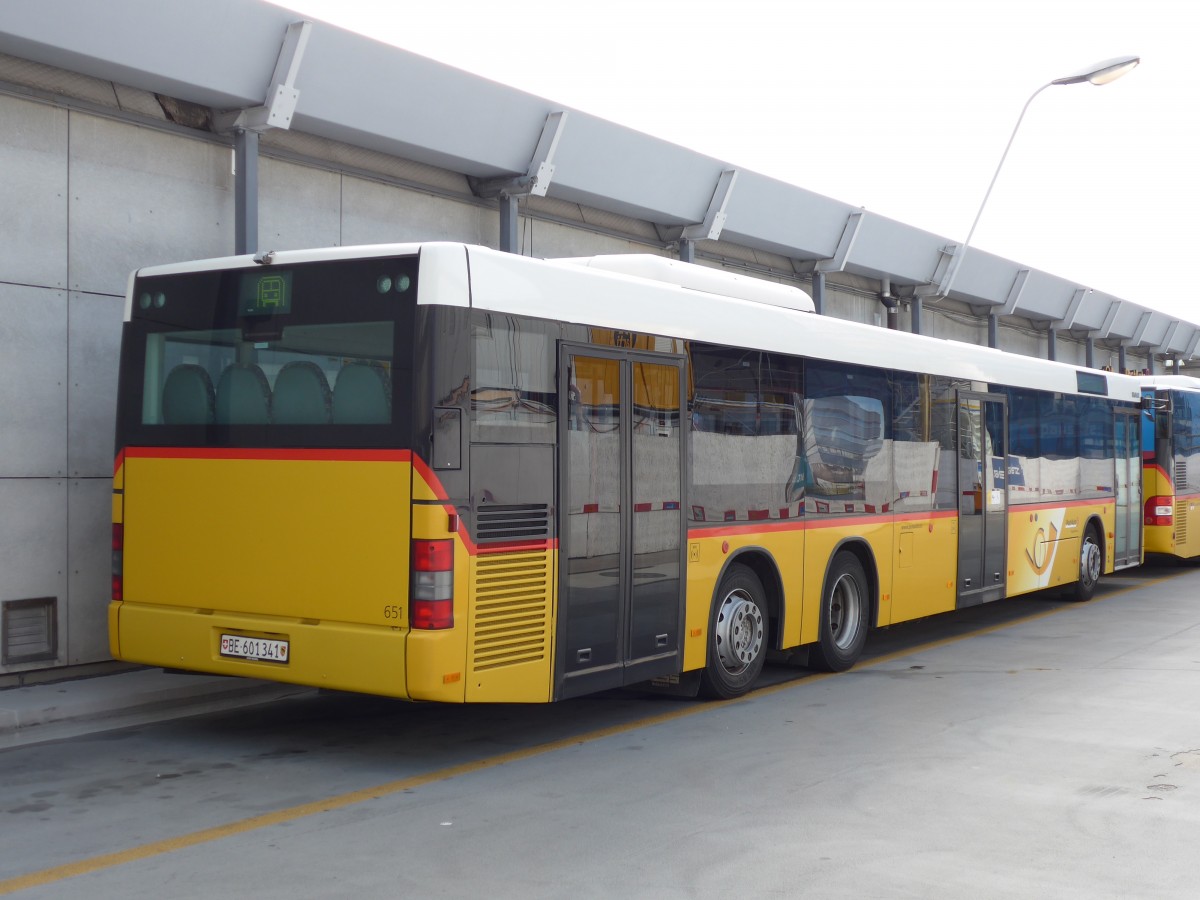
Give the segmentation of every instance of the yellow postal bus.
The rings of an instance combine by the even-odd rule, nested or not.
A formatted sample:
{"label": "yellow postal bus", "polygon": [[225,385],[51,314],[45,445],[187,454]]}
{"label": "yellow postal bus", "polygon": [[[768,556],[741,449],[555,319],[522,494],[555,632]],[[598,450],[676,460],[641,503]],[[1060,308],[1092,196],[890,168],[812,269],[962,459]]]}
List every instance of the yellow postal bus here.
{"label": "yellow postal bus", "polygon": [[143,269],[131,278],[122,348],[113,508],[113,599],[108,613],[113,656],[154,665],[443,702],[538,702],[642,682],[729,698],[750,689],[769,649],[806,648],[812,665],[835,671],[853,666],[873,628],[1057,585],[1089,598],[1101,574],[1140,562],[1139,383],[1131,378],[818,316],[799,289],[651,256],[543,261],[458,244],[415,244],[273,253]]}
{"label": "yellow postal bus", "polygon": [[1149,410],[1144,418],[1144,529],[1145,553],[1184,559],[1200,558],[1200,520],[1196,529],[1190,529],[1190,517],[1200,514],[1200,380],[1189,376],[1142,376],[1145,403]]}

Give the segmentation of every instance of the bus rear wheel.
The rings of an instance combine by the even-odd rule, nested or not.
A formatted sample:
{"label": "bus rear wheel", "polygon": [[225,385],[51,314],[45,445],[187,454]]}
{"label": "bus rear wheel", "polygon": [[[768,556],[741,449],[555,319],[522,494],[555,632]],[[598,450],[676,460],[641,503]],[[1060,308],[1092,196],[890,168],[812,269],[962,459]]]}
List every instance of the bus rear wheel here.
{"label": "bus rear wheel", "polygon": [[733,564],[721,581],[713,603],[710,619],[707,662],[701,677],[701,692],[708,697],[718,699],[731,699],[747,692],[762,670],[767,651],[767,610],[764,591],[760,581],[753,571],[746,566]]}
{"label": "bus rear wheel", "polygon": [[839,672],[851,668],[859,658],[864,647],[869,623],[870,597],[868,579],[860,561],[854,553],[842,550],[834,558],[829,570],[822,596],[820,615],[819,642],[811,649],[810,666],[826,671]]}
{"label": "bus rear wheel", "polygon": [[1080,547],[1078,579],[1072,593],[1073,599],[1083,603],[1093,598],[1103,567],[1103,554],[1095,525],[1088,525]]}

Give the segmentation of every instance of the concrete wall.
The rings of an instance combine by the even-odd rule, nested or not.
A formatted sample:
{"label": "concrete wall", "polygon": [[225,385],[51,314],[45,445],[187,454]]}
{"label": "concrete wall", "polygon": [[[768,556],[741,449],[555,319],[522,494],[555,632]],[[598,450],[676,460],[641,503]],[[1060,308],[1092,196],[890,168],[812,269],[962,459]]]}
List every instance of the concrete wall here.
{"label": "concrete wall", "polygon": [[[51,659],[0,664],[2,674],[107,660],[106,620],[110,567],[109,535],[117,360],[127,278],[139,266],[230,254],[234,247],[234,179],[230,144],[222,138],[169,123],[153,95],[71,76],[61,81],[78,86],[72,99],[43,91],[0,93],[0,208],[8,224],[0,248],[0,496],[0,602],[52,597],[57,619],[57,647]],[[495,207],[472,198],[463,177],[398,160],[377,160],[379,177],[343,160],[366,158],[361,151],[304,137],[307,157],[299,160],[265,146],[260,165],[260,249],[276,249],[442,239],[498,246],[499,218]],[[519,225],[522,252],[547,257],[629,252],[669,253],[651,225],[547,199],[531,202]],[[857,284],[829,287],[829,314],[860,321],[884,323],[883,308],[870,290]],[[985,345],[986,323],[969,315],[925,308],[924,333]],[[1045,357],[1045,335],[1007,326],[1001,330],[1002,348]],[[1059,360],[1083,362],[1082,345],[1061,342]],[[760,254],[745,252],[746,265],[760,268]],[[785,277],[780,267],[776,278],[804,284],[808,276]],[[912,327],[905,311],[900,328]],[[382,171],[395,167],[404,178]],[[37,77],[55,79],[42,68]]]}

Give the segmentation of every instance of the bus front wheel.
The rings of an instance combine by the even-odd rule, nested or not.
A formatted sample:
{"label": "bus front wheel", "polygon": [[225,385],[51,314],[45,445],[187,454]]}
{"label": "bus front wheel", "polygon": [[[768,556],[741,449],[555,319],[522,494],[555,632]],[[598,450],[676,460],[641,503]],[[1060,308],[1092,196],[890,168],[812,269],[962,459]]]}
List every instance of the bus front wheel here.
{"label": "bus front wheel", "polygon": [[855,554],[849,551],[841,551],[835,556],[828,573],[822,596],[820,612],[819,642],[812,648],[810,659],[812,667],[831,672],[840,672],[851,668],[861,655],[868,630],[870,605],[869,584],[861,562]]}
{"label": "bus front wheel", "polygon": [[747,692],[762,670],[767,651],[767,611],[764,591],[758,577],[746,566],[733,564],[722,579],[714,600],[710,618],[707,662],[701,678],[701,691],[708,698],[731,699]]}
{"label": "bus front wheel", "polygon": [[1090,600],[1094,595],[1103,567],[1103,553],[1101,549],[1097,530],[1094,525],[1089,525],[1080,546],[1080,553],[1078,578],[1073,591],[1073,599],[1082,602]]}

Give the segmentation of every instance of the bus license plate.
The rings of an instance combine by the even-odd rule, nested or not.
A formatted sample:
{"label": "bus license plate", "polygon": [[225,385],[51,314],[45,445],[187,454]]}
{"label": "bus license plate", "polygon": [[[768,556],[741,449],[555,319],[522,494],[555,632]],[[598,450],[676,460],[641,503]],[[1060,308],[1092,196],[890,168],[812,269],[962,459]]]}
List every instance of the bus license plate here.
{"label": "bus license plate", "polygon": [[220,634],[220,655],[249,660],[288,663],[290,645],[288,641],[248,637],[239,635]]}

